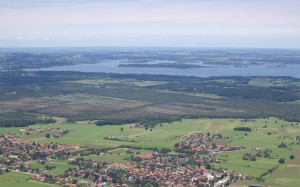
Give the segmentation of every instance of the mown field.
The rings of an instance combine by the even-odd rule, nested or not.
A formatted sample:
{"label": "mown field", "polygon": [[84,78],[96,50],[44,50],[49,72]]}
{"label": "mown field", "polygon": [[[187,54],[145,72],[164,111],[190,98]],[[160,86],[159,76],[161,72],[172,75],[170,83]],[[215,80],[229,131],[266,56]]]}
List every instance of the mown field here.
{"label": "mown field", "polygon": [[[299,183],[300,161],[300,145],[295,144],[297,141],[291,137],[299,136],[300,132],[300,124],[280,120],[276,118],[251,120],[246,122],[240,119],[187,119],[170,123],[159,124],[153,128],[146,130],[143,128],[134,128],[135,124],[103,126],[99,127],[94,125],[92,121],[79,121],[74,124],[63,124],[35,125],[31,127],[38,127],[42,129],[55,128],[59,127],[71,131],[62,138],[46,138],[44,134],[40,133],[34,133],[30,135],[19,135],[19,138],[23,140],[37,141],[43,143],[50,141],[54,142],[87,146],[82,150],[90,148],[100,149],[105,148],[116,148],[119,146],[124,145],[143,148],[138,152],[148,152],[147,148],[156,148],[160,149],[165,148],[172,149],[175,143],[185,141],[180,136],[185,134],[199,132],[215,134],[220,134],[227,138],[215,143],[242,146],[248,148],[240,151],[226,152],[220,153],[218,157],[227,161],[220,163],[214,163],[213,167],[218,168],[222,167],[232,171],[238,171],[251,176],[257,177],[266,171],[278,165],[278,168],[270,175],[266,175],[264,184],[269,184],[273,186],[282,186],[291,187],[295,186]],[[120,150],[113,153],[101,155],[91,154],[83,158],[100,161],[121,162],[127,162],[131,155]],[[256,161],[246,161],[242,159],[245,153],[253,153],[258,152],[251,148],[269,149],[270,154],[270,158],[259,157]],[[66,162],[56,161],[48,164],[57,166],[52,172],[60,174],[70,166]],[[232,131],[235,126],[242,126],[252,128],[252,132]],[[20,128],[1,128],[0,133],[18,133]],[[126,141],[120,141],[106,140],[103,138],[111,136],[121,138]],[[237,182],[237,186],[241,186],[250,182],[263,183],[256,181]],[[279,148],[278,146],[282,141],[288,145],[286,148]],[[283,164],[278,163],[279,158],[284,158],[287,162]],[[33,162],[32,166],[37,168],[42,167],[40,164]],[[297,158],[293,160],[289,158],[292,153]]]}

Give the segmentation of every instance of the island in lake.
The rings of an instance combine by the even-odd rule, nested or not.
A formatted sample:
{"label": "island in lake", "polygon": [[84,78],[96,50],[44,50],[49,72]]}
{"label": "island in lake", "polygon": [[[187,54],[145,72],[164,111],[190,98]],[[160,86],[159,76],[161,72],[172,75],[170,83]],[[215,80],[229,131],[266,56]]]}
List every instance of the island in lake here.
{"label": "island in lake", "polygon": [[199,65],[192,64],[180,63],[165,63],[149,64],[144,64],[135,63],[131,64],[119,64],[118,67],[133,67],[150,68],[176,68],[183,69],[200,68],[210,68],[210,67]]}

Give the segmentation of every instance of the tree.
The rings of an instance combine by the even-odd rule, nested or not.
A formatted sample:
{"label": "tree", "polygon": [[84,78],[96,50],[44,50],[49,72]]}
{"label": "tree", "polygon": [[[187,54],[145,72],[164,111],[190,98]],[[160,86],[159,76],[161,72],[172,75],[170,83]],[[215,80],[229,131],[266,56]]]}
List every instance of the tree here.
{"label": "tree", "polygon": [[123,131],[124,130],[122,126],[120,130]]}
{"label": "tree", "polygon": [[160,150],[161,154],[165,154],[164,155],[170,152],[171,152],[171,150],[166,148],[162,148],[161,152]]}
{"label": "tree", "polygon": [[281,164],[285,163],[285,159],[284,158],[280,158],[278,162]]}
{"label": "tree", "polygon": [[207,169],[211,169],[212,168],[210,164],[208,163],[205,168]]}
{"label": "tree", "polygon": [[50,138],[50,134],[48,132],[45,136],[46,138]]}
{"label": "tree", "polygon": [[151,171],[154,171],[155,169],[154,164],[151,164],[150,167]]}
{"label": "tree", "polygon": [[290,155],[290,159],[295,159],[295,156],[294,155]]}
{"label": "tree", "polygon": [[286,148],[288,146],[284,143],[282,142],[277,146],[280,148]]}
{"label": "tree", "polygon": [[217,147],[216,143],[212,143],[212,147],[213,149],[217,148]]}

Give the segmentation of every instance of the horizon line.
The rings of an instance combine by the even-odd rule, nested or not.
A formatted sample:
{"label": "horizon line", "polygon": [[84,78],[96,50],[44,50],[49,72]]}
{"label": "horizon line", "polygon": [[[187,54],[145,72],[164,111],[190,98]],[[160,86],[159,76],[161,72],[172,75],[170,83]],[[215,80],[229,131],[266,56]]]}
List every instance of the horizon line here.
{"label": "horizon line", "polygon": [[39,49],[37,48],[44,49],[58,49],[60,48],[65,49],[70,48],[68,49],[90,48],[112,48],[110,49],[117,48],[124,48],[122,49],[129,48],[170,48],[177,49],[175,48],[188,49],[272,49],[291,50],[300,50],[300,46],[299,48],[291,47],[205,47],[185,46],[37,46],[15,47],[1,47],[0,45],[0,49]]}

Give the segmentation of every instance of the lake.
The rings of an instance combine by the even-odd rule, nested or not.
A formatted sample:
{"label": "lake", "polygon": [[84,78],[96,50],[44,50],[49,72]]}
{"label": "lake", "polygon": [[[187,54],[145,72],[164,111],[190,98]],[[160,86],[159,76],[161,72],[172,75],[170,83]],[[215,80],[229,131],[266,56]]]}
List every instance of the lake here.
{"label": "lake", "polygon": [[154,74],[186,76],[206,77],[215,76],[289,76],[297,78],[300,78],[300,65],[288,65],[285,67],[270,68],[265,65],[250,65],[246,67],[236,67],[232,65],[204,65],[210,68],[193,68],[189,69],[167,68],[160,68],[138,67],[118,67],[120,61],[106,61],[101,63],[93,64],[82,64],[62,66],[50,67],[48,68],[34,69],[34,71],[40,70],[43,71],[68,71],[91,72],[118,73],[123,74]]}

